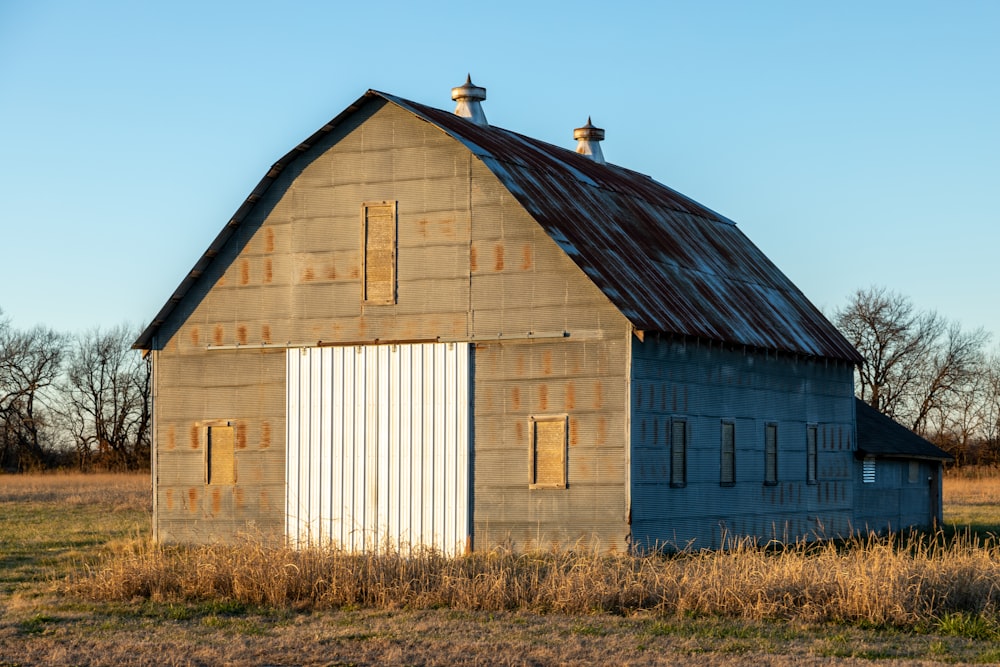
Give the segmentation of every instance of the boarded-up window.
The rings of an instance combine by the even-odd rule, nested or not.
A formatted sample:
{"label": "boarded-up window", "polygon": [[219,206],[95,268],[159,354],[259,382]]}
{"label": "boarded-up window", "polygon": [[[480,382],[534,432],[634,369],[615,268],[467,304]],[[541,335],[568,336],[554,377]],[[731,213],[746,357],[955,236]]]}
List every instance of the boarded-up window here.
{"label": "boarded-up window", "polygon": [[863,483],[875,483],[876,479],[876,474],[875,459],[872,457],[864,457],[862,465],[862,471]]}
{"label": "boarded-up window", "polygon": [[530,477],[529,482],[530,488],[537,489],[548,488],[552,489],[567,488],[566,460],[567,440],[567,416],[556,417],[532,417],[530,421],[531,440],[530,453]]}
{"label": "boarded-up window", "polygon": [[735,482],[735,426],[733,422],[723,422],[721,433],[721,467],[720,484],[723,486],[733,486]]}
{"label": "boarded-up window", "polygon": [[362,205],[363,276],[362,285],[364,304],[394,304],[396,296],[396,202],[368,202]]}
{"label": "boarded-up window", "polygon": [[208,426],[207,431],[207,467],[206,476],[208,484],[232,484],[236,483],[234,436],[234,428],[230,426]]}
{"label": "boarded-up window", "polygon": [[671,486],[680,487],[686,485],[686,466],[687,422],[682,420],[671,420],[670,449],[671,457],[670,480]]}
{"label": "boarded-up window", "polygon": [[806,479],[808,484],[816,484],[818,477],[818,461],[817,438],[817,426],[813,425],[807,426],[806,450]]}
{"label": "boarded-up window", "polygon": [[908,482],[912,484],[918,482],[920,477],[920,465],[918,461],[909,461],[908,468]]}
{"label": "boarded-up window", "polygon": [[765,470],[764,483],[770,485],[775,485],[778,481],[778,453],[777,430],[777,424],[769,423],[765,425]]}

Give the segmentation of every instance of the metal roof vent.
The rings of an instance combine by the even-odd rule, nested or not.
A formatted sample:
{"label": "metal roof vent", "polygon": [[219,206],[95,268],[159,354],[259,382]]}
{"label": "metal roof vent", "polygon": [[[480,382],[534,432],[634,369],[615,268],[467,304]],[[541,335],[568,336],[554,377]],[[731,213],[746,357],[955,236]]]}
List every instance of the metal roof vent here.
{"label": "metal roof vent", "polygon": [[597,163],[604,164],[605,160],[599,142],[603,141],[605,137],[605,129],[594,127],[589,116],[587,122],[583,127],[574,129],[574,139],[578,140],[578,144],[576,148],[576,152],[589,158]]}
{"label": "metal roof vent", "polygon": [[471,75],[467,75],[466,84],[452,89],[451,96],[457,103],[454,113],[459,116],[464,117],[481,126],[489,126],[480,102],[486,99],[486,88],[475,86],[471,81]]}

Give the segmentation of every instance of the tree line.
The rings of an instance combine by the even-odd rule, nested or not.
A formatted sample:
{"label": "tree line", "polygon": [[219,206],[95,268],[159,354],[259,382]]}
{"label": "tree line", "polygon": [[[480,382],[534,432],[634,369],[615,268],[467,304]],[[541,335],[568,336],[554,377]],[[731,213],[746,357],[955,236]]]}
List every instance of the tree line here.
{"label": "tree line", "polygon": [[[130,347],[139,332],[124,325],[72,336],[40,326],[18,331],[0,311],[0,470],[19,472],[58,467],[113,470],[134,470],[149,467],[151,434],[151,367],[149,359]],[[1000,352],[987,350],[991,336],[982,329],[967,330],[932,311],[918,310],[909,298],[879,286],[856,291],[831,319],[866,360],[856,370],[855,390],[859,398],[956,457],[956,464],[1000,464]]]}
{"label": "tree line", "polygon": [[151,367],[148,359],[130,348],[138,332],[124,325],[72,336],[41,326],[19,330],[0,311],[0,471],[20,472],[71,467],[86,470],[136,470],[148,468],[150,459],[151,415]]}

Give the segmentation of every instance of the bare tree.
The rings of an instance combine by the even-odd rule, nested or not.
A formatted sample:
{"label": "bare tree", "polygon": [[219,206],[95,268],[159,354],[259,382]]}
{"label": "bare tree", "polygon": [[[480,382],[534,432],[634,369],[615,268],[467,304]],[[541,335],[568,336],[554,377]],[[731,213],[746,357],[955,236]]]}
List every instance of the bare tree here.
{"label": "bare tree", "polygon": [[908,298],[879,287],[856,291],[847,306],[836,313],[835,322],[839,329],[863,356],[865,360],[858,369],[859,381],[857,388],[859,397],[884,414],[899,420],[905,419],[908,399],[916,393],[923,374],[925,362],[945,327],[944,322],[934,313],[917,313]]}
{"label": "bare tree", "polygon": [[136,334],[127,326],[119,326],[108,331],[95,330],[78,338],[71,354],[66,375],[65,398],[66,411],[81,468],[96,464],[113,469],[138,469],[148,464],[151,417],[150,406],[150,367],[148,361],[129,347]]}
{"label": "bare tree", "polygon": [[0,316],[0,466],[22,470],[48,466],[52,457],[53,444],[46,430],[51,415],[50,390],[60,375],[63,357],[64,336],[42,326],[24,331],[14,329],[7,318]]}

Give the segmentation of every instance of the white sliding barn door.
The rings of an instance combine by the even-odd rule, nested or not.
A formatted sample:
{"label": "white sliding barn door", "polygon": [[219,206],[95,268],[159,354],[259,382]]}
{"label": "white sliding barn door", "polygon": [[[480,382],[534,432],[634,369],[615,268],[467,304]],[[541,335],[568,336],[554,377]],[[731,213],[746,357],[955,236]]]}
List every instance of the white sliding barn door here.
{"label": "white sliding barn door", "polygon": [[286,534],[293,544],[336,544],[348,550],[358,551],[387,546],[406,548],[419,545],[437,548],[450,555],[464,552],[469,536],[469,348],[467,343],[387,345],[293,349],[287,352]]}

